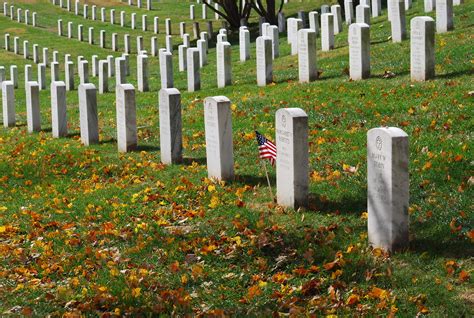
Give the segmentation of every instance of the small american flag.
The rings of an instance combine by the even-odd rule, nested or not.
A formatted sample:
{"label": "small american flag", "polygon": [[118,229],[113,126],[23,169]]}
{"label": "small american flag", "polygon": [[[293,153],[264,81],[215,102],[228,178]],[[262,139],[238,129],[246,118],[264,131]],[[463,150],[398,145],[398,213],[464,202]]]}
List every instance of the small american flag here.
{"label": "small american flag", "polygon": [[257,131],[255,131],[258,144],[259,148],[259,155],[261,159],[266,159],[270,160],[271,164],[274,165],[276,160],[276,151],[277,153],[276,145],[272,142],[267,139]]}

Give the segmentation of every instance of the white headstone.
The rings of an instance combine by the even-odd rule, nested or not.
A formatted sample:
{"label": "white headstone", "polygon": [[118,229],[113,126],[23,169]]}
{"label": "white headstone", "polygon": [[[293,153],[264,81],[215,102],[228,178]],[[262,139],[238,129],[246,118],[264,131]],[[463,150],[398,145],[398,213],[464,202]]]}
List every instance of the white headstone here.
{"label": "white headstone", "polygon": [[240,27],[239,32],[239,44],[240,62],[244,62],[250,59],[250,33],[247,27]]}
{"label": "white headstone", "polygon": [[316,36],[319,35],[319,13],[316,11],[313,11],[309,12],[309,28],[316,32]]}
{"label": "white headstone", "polygon": [[67,124],[67,117],[66,94],[66,83],[59,81],[53,81],[51,84],[51,107],[52,129],[52,134],[53,138],[65,137],[68,135]]}
{"label": "white headstone", "polygon": [[4,80],[1,84],[2,84],[2,95],[3,117],[3,123],[4,127],[14,127],[16,123],[15,114],[15,104],[14,85],[12,81],[8,81]]}
{"label": "white headstone", "polygon": [[372,0],[371,5],[372,17],[377,17],[381,15],[381,13],[382,5],[381,0]]}
{"label": "white headstone", "polygon": [[78,89],[79,97],[80,126],[81,140],[83,144],[87,146],[99,142],[98,116],[97,107],[97,100],[96,87],[90,83],[80,84]]}
{"label": "white headstone", "polygon": [[321,37],[322,51],[328,51],[332,49],[334,49],[334,28],[333,26],[334,22],[333,15],[328,13],[324,13],[321,17]]}
{"label": "white headstone", "polygon": [[45,90],[47,85],[46,84],[46,66],[44,63],[40,63],[39,65],[38,63],[38,82],[40,90]]}
{"label": "white headstone", "polygon": [[108,70],[109,64],[107,60],[100,60],[99,63],[99,93],[102,94],[108,92]]}
{"label": "white headstone", "polygon": [[69,91],[74,90],[75,85],[74,82],[74,63],[71,61],[66,61],[65,64],[65,77],[66,89]]}
{"label": "white headstone", "polygon": [[331,8],[331,13],[333,14],[334,18],[334,34],[340,34],[338,33],[342,32],[342,19],[341,6],[337,4],[338,5],[332,5]]}
{"label": "white headstone", "polygon": [[199,51],[197,48],[187,48],[187,83],[188,83],[187,87],[189,92],[194,92],[200,90],[201,86],[200,70]]}
{"label": "white headstone", "polygon": [[219,88],[221,88],[232,84],[231,63],[231,44],[228,42],[221,42],[217,44],[217,50],[216,48],[217,54],[217,84]]}
{"label": "white headstone", "polygon": [[283,108],[276,111],[276,144],[277,148],[276,171],[277,195],[277,203],[282,206],[296,209],[300,207],[308,206],[309,170],[308,128],[308,116],[301,108]]}
{"label": "white headstone", "polygon": [[353,80],[358,80],[368,78],[370,75],[370,26],[364,23],[354,23],[349,26],[349,44],[350,78]]}
{"label": "white headstone", "polygon": [[356,23],[364,23],[370,25],[370,7],[365,5],[358,5],[356,8]]}
{"label": "white headstone", "polygon": [[172,54],[165,49],[160,49],[159,53],[160,67],[160,71],[161,87],[164,88],[172,88],[174,84],[173,81],[173,73],[172,58]]}
{"label": "white headstone", "polygon": [[454,29],[453,16],[453,0],[436,0],[436,29],[437,33],[444,33]]}
{"label": "white headstone", "polygon": [[220,180],[232,180],[234,177],[233,140],[232,135],[232,114],[230,101],[227,97],[221,96],[207,97],[204,102],[205,131],[206,147],[206,152],[208,177]]}
{"label": "white headstone", "polygon": [[405,15],[404,0],[388,0],[391,11],[390,19],[391,25],[392,42],[400,42],[406,38],[406,26]]}
{"label": "white headstone", "polygon": [[146,55],[138,55],[137,58],[137,76],[138,90],[141,92],[145,92],[149,91],[149,73],[148,60],[148,56]]}
{"label": "white headstone", "polygon": [[424,11],[425,13],[432,12],[436,7],[436,0],[424,0]]}
{"label": "white headstone", "polygon": [[269,84],[273,81],[273,72],[272,49],[272,42],[270,37],[265,36],[261,36],[257,38],[256,45],[257,67],[257,86],[265,86]]}
{"label": "white headstone", "polygon": [[136,113],[136,109],[135,90],[132,84],[120,84],[116,86],[116,102],[117,136],[118,152],[128,152],[137,148],[137,136]]}
{"label": "white headstone", "polygon": [[317,66],[316,59],[316,32],[311,29],[303,29],[298,32],[298,58],[299,78],[299,82],[303,83],[306,82],[310,82],[316,80],[318,76]]}
{"label": "white headstone", "polygon": [[411,35],[410,39],[411,45],[410,52],[411,62],[410,60],[411,78],[412,81],[424,81],[435,77],[435,21],[430,17],[416,17],[411,20]]}
{"label": "white headstone", "polygon": [[179,91],[174,88],[162,88],[159,93],[159,118],[160,140],[160,144],[161,162],[164,164],[172,164],[182,162],[182,130],[181,107],[181,96]]}
{"label": "white headstone", "polygon": [[367,152],[368,208],[368,237],[370,245],[390,251],[394,251],[408,246],[409,240],[409,218],[408,214],[409,200],[409,174],[408,167],[409,161],[408,136],[403,130],[394,127],[372,128],[367,134]]}
{"label": "white headstone", "polygon": [[26,94],[26,101],[27,123],[27,128],[28,132],[37,132],[41,130],[40,114],[39,93],[39,86],[38,82],[32,81],[28,81],[25,86]]}

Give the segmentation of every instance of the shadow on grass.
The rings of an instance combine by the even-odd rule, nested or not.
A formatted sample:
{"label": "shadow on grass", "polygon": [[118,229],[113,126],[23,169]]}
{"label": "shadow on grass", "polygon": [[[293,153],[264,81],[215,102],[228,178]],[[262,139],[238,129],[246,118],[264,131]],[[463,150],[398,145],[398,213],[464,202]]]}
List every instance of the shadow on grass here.
{"label": "shadow on grass", "polygon": [[[266,177],[260,176],[243,174],[239,175],[236,175],[235,178],[234,182],[241,184],[248,185],[256,186],[257,185],[267,186],[268,183]],[[272,180],[275,178],[270,177],[270,180],[271,184],[275,184],[275,180]]]}
{"label": "shadow on grass", "polygon": [[431,235],[431,238],[425,238],[415,239],[410,242],[410,248],[409,250],[415,253],[427,253],[431,255],[441,256],[447,258],[453,258],[458,259],[463,258],[465,259],[474,257],[474,245],[467,240],[451,241],[446,242],[441,239],[440,240],[441,234]]}
{"label": "shadow on grass", "polygon": [[387,38],[385,39],[371,42],[370,44],[373,45],[385,43],[390,41],[391,40]]}
{"label": "shadow on grass", "polygon": [[161,150],[159,146],[145,145],[138,145],[134,151],[137,152],[145,151],[148,152],[153,152]]}
{"label": "shadow on grass", "polygon": [[466,70],[462,70],[444,74],[436,75],[435,74],[435,78],[445,79],[449,79],[465,75],[474,75],[474,70],[468,69],[464,69]]}
{"label": "shadow on grass", "polygon": [[195,162],[199,164],[199,165],[203,165],[207,163],[206,158],[196,158],[184,157],[181,163],[178,164],[183,165],[189,166],[193,164],[193,162]]}
{"label": "shadow on grass", "polygon": [[79,132],[76,132],[72,133],[68,133],[67,138],[80,137],[80,133]]}
{"label": "shadow on grass", "polygon": [[321,198],[318,194],[312,193],[309,196],[309,201],[308,210],[310,211],[327,213],[344,214],[354,214],[359,215],[362,211],[366,211],[367,207],[367,201],[365,196],[361,193],[354,197],[344,197],[337,201],[321,200]]}

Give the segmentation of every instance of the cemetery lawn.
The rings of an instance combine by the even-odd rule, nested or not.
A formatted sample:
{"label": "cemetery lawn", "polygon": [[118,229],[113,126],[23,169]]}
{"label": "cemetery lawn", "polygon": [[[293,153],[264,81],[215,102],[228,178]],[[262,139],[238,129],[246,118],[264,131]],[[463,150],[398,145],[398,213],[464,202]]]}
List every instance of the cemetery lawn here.
{"label": "cemetery lawn", "polygon": [[[385,16],[371,19],[371,79],[352,83],[348,77],[347,25],[336,38],[336,49],[328,53],[321,52],[319,36],[317,56],[321,79],[309,84],[298,84],[297,57],[290,56],[285,34],[280,37],[281,57],[274,62],[274,83],[264,88],[256,87],[255,44],[252,37],[252,61],[238,62],[238,34],[229,35],[233,45],[233,86],[217,90],[214,41],[209,56],[209,64],[201,70],[202,91],[186,93],[186,74],[178,72],[177,52],[173,58],[176,88],[182,92],[184,153],[185,159],[181,165],[165,166],[160,163],[157,93],[160,87],[158,59],[150,56],[150,93],[137,93],[138,151],[119,155],[115,137],[115,93],[98,95],[100,144],[89,147],[80,144],[77,91],[67,92],[69,138],[52,139],[49,90],[40,92],[42,133],[27,134],[23,66],[34,62],[0,49],[0,66],[18,65],[20,86],[16,91],[17,128],[0,130],[0,315],[60,316],[64,314],[149,316],[197,314],[247,316],[316,315],[413,317],[419,315],[463,317],[474,316],[474,291],[472,283],[474,260],[472,138],[473,127],[474,1],[470,0],[455,8],[454,31],[436,36],[436,80],[410,84],[409,63],[409,39],[395,45],[389,40],[390,26]],[[410,137],[410,249],[390,255],[367,245],[366,170],[366,133],[371,127],[400,126]],[[308,113],[310,133],[310,208],[297,211],[276,207],[272,202],[255,141],[254,129],[273,140],[275,111],[283,107],[300,107]],[[14,1],[20,8],[38,12],[39,29],[0,17],[0,35],[8,34],[29,40],[30,48],[35,43],[60,52],[61,80],[64,73],[64,54],[71,53],[75,65],[79,54],[89,60],[94,53],[101,58],[118,53],[56,35],[56,19],[83,25],[85,30],[94,25],[97,44],[100,29],[107,30],[107,43],[110,47],[111,33],[116,31],[122,44],[124,33],[129,33],[135,48],[135,36],[143,34],[147,49],[152,33],[86,20],[43,1]],[[203,115],[204,97],[224,95],[232,101],[234,150],[236,181],[219,184],[207,179]],[[160,16],[163,31],[165,17],[172,18],[174,34],[179,33],[178,21],[186,21],[190,33],[189,2],[169,0],[147,15],[150,24],[154,15]],[[285,9],[287,17],[319,7],[323,2],[291,2]],[[113,1],[96,1],[99,6],[116,6],[117,17],[121,10],[143,14],[147,11]],[[407,20],[423,14],[423,2],[418,0],[407,13]],[[136,54],[132,54],[130,82],[136,86]],[[275,170],[268,165],[274,193]],[[163,47],[165,38],[161,32],[158,43]],[[196,5],[196,16],[200,18],[200,7]],[[179,39],[174,35],[175,53]]]}

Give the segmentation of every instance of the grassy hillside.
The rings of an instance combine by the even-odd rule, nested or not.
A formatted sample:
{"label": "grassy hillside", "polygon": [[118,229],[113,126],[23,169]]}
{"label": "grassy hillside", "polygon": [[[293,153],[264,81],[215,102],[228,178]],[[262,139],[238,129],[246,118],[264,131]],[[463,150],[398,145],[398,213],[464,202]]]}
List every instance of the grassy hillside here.
{"label": "grassy hillside", "polygon": [[[160,87],[158,59],[150,57],[151,92],[137,94],[138,152],[117,154],[114,92],[98,96],[100,144],[86,148],[80,144],[77,91],[67,92],[69,138],[52,139],[49,89],[41,92],[41,133],[27,134],[23,68],[33,61],[0,49],[0,66],[18,65],[20,82],[16,95],[17,128],[0,128],[0,285],[0,314],[7,315],[59,316],[63,314],[111,315],[194,314],[250,316],[293,315],[355,315],[412,317],[421,314],[456,317],[473,316],[474,296],[472,285],[474,224],[472,215],[473,47],[474,2],[470,0],[455,8],[455,31],[436,35],[436,80],[411,84],[409,70],[409,40],[392,44],[386,15],[371,20],[371,79],[353,83],[347,75],[348,62],[347,27],[336,38],[336,50],[321,53],[319,38],[317,56],[320,79],[310,84],[298,84],[298,58],[290,56],[285,34],[280,37],[281,57],[274,62],[274,84],[264,88],[256,87],[255,45],[252,40],[252,59],[245,63],[238,62],[238,37],[231,33],[233,86],[217,89],[214,41],[209,54],[209,64],[201,70],[202,91],[186,93],[186,74],[178,72],[177,52],[173,58],[175,85],[182,93],[184,151],[185,161],[182,165],[164,166],[160,163],[157,93]],[[390,256],[367,245],[366,170],[366,132],[377,126],[398,126],[410,135],[410,249]],[[273,139],[275,111],[281,107],[301,107],[310,117],[310,208],[296,211],[275,207],[269,195],[254,136],[254,129]],[[78,17],[45,1],[15,1],[20,8],[38,12],[39,29],[0,16],[0,37],[7,33],[60,53],[61,79],[64,79],[64,55],[91,57],[122,54],[56,35],[56,19],[79,24],[95,27],[96,44],[100,29],[106,29],[110,48],[111,33],[129,34],[135,48],[135,36],[144,35],[146,49],[153,34]],[[236,181],[218,184],[207,179],[203,115],[203,98],[225,94],[232,102]],[[160,48],[164,45],[164,18],[172,18],[176,53],[180,21],[187,21],[191,33],[188,1],[162,1],[152,13],[114,1],[88,1],[116,9],[117,19],[121,10],[143,14],[161,17]],[[285,9],[287,17],[319,7],[322,2],[292,1]],[[411,18],[423,14],[423,2],[415,1],[407,14],[407,27]],[[136,85],[136,55],[132,53],[130,83]],[[269,171],[274,186],[274,168]],[[196,17],[200,17],[200,7],[196,6]]]}

